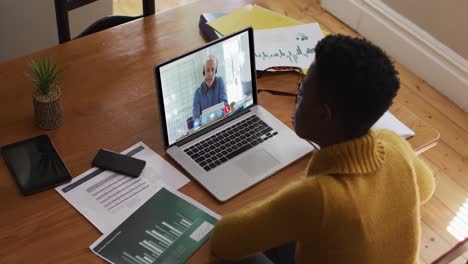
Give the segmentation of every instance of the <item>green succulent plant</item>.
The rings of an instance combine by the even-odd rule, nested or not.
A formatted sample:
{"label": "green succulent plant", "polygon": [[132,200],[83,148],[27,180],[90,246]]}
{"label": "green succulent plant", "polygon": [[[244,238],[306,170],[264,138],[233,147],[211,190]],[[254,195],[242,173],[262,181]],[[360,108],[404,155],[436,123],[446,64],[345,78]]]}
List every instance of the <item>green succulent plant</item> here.
{"label": "green succulent plant", "polygon": [[49,57],[45,57],[38,60],[31,60],[28,65],[32,72],[30,73],[26,73],[26,75],[33,83],[36,87],[40,94],[44,95],[48,95],[52,90],[56,88],[57,82],[57,78],[61,70],[59,66],[55,63],[52,63]]}

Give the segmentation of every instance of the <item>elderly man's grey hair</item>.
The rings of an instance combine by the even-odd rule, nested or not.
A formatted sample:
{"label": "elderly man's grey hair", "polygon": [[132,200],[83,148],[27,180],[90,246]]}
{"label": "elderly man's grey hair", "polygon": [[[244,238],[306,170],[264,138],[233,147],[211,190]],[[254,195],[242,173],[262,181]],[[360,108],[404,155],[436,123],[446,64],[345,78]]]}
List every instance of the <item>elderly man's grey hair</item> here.
{"label": "elderly man's grey hair", "polygon": [[210,60],[215,62],[216,67],[215,68],[217,73],[218,63],[217,57],[212,54],[210,54],[206,57],[205,62],[203,65],[203,72],[205,72],[205,68],[206,62],[210,61]]}

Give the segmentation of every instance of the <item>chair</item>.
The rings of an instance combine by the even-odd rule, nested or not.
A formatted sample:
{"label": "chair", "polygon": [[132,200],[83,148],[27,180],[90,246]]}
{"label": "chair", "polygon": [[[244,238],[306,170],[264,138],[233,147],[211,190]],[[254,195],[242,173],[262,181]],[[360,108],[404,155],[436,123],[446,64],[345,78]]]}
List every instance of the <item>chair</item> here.
{"label": "chair", "polygon": [[[57,25],[59,42],[60,44],[71,40],[68,13],[70,11],[90,3],[97,1],[98,0],[55,0],[55,8]],[[155,13],[155,0],[142,0],[143,8],[143,15],[137,16],[111,16],[105,17],[95,22],[84,30],[83,32],[76,37],[77,38],[81,37],[128,22],[145,16],[152,15]]]}
{"label": "chair", "polygon": [[[465,238],[465,239],[457,244],[451,249],[443,255],[431,263],[432,264],[448,264],[452,262],[454,260],[461,256],[466,252],[468,252],[468,238]],[[466,263],[468,264],[468,260]]]}

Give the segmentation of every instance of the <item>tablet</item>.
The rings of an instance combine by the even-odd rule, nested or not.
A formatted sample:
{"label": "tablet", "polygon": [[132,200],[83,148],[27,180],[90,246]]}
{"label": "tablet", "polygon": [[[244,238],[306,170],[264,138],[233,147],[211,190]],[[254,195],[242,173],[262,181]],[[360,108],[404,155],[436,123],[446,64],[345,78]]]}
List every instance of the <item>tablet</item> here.
{"label": "tablet", "polygon": [[1,147],[1,152],[4,159],[20,190],[23,195],[28,195],[54,187],[71,180],[71,176],[60,157],[50,139],[47,135],[41,135],[36,137]]}

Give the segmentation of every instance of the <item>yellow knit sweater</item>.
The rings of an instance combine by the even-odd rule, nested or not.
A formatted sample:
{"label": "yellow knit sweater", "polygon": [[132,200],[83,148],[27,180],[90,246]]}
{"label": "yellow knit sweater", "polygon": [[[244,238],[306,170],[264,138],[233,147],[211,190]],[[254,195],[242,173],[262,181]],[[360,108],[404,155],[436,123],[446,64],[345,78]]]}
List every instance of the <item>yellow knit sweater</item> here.
{"label": "yellow knit sweater", "polygon": [[429,199],[434,189],[434,181],[431,172],[416,155],[408,143],[393,132],[381,130],[354,140],[327,147],[321,150],[312,158],[305,177],[291,184],[272,196],[237,212],[224,216],[216,226],[211,239],[212,250],[215,255],[224,259],[237,260],[288,242],[296,241],[296,263],[360,263],[397,264],[416,263],[419,245],[419,206]]}

